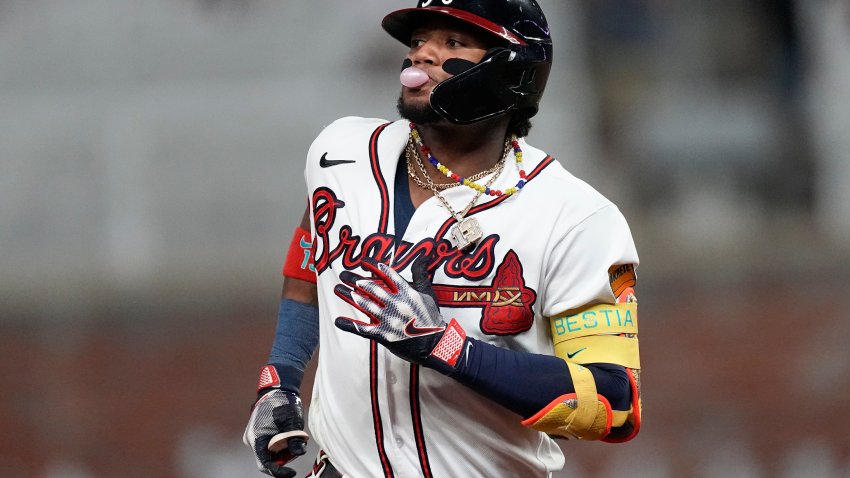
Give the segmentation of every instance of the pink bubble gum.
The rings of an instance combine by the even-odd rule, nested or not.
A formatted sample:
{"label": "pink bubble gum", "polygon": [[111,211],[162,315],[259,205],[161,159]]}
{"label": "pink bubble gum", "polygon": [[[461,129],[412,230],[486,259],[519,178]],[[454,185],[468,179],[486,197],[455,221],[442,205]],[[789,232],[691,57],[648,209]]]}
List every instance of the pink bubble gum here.
{"label": "pink bubble gum", "polygon": [[417,88],[422,86],[429,81],[429,76],[422,70],[416,67],[408,67],[401,72],[400,79],[401,84],[409,88]]}

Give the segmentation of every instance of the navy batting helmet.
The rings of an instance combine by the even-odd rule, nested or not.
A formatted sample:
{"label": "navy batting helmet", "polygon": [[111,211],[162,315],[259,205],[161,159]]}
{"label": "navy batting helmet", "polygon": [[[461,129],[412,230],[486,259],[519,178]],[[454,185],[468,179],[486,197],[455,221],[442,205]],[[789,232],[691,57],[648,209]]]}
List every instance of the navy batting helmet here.
{"label": "navy batting helmet", "polygon": [[468,124],[497,116],[514,110],[529,118],[535,115],[549,75],[552,59],[552,43],[547,21],[536,0],[419,0],[417,6],[392,12],[383,19],[382,26],[391,35],[409,47],[412,32],[423,22],[435,16],[450,17],[488,32],[500,40],[501,45],[490,50],[478,64],[440,83],[431,92],[430,103],[439,114],[453,123]]}

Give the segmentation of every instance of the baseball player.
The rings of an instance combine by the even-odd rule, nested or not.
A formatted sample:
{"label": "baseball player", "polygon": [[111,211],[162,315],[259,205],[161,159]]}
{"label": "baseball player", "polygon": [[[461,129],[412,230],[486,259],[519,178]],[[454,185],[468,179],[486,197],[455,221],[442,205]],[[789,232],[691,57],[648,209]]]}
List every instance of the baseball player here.
{"label": "baseball player", "polygon": [[[420,0],[416,7],[392,12],[381,23],[386,32],[409,48],[402,66],[398,122],[352,117],[337,120],[321,132],[308,151],[305,174],[309,206],[289,248],[277,331],[268,364],[262,368],[258,392],[244,437],[261,471],[279,478],[295,475],[286,462],[305,453],[305,440],[314,440],[321,450],[310,476],[367,478],[382,477],[544,477],[563,467],[564,458],[553,438],[624,442],[636,436],[640,427],[639,363],[635,287],[638,258],[628,225],[617,207],[588,185],[570,174],[551,156],[525,142],[551,69],[552,44],[545,16],[534,0]],[[309,416],[310,438],[305,433],[299,390],[304,368],[318,345],[319,357]]]}

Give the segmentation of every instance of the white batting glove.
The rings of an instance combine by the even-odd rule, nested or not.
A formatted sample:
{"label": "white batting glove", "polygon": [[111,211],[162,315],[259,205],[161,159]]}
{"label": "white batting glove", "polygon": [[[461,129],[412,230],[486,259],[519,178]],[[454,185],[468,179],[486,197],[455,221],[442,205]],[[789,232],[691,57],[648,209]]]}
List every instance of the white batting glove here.
{"label": "white batting glove", "polygon": [[304,425],[303,411],[300,397],[296,394],[268,384],[269,374],[276,376],[276,372],[273,366],[267,365],[261,373],[259,397],[252,408],[251,414],[243,436],[243,443],[253,451],[256,465],[260,471],[276,478],[293,478],[297,473],[284,465],[306,452],[306,442],[308,435],[303,431]]}
{"label": "white batting glove", "polygon": [[405,360],[449,374],[453,371],[466,341],[466,333],[453,318],[448,325],[441,315],[427,272],[427,258],[419,258],[412,266],[414,285],[409,284],[390,266],[365,258],[361,266],[373,273],[373,277],[367,278],[346,270],[339,275],[342,283],[336,286],[334,292],[365,315],[368,321],[345,317],[338,317],[334,324],[342,330],[373,340],[383,345],[394,354]]}

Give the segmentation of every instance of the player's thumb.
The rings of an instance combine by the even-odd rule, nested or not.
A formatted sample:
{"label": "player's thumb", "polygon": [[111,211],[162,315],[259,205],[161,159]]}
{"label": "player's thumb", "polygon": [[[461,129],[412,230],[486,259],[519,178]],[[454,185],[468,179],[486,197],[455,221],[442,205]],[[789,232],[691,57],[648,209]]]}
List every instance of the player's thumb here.
{"label": "player's thumb", "polygon": [[430,296],[437,304],[436,296],[432,285],[429,268],[429,267],[433,262],[434,255],[428,254],[417,258],[411,266],[412,278],[412,287],[419,292]]}
{"label": "player's thumb", "polygon": [[307,450],[306,440],[301,437],[293,437],[288,440],[287,446],[290,453],[295,456],[300,456],[305,454]]}
{"label": "player's thumb", "polygon": [[354,320],[346,317],[337,317],[334,322],[335,326],[340,329],[347,332],[356,334],[361,335],[357,325]]}

